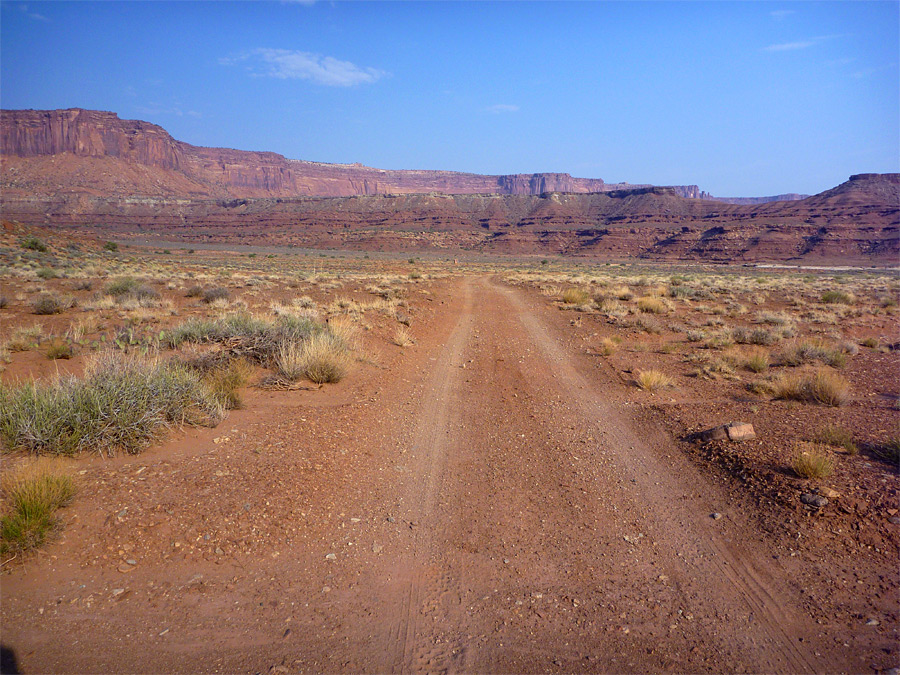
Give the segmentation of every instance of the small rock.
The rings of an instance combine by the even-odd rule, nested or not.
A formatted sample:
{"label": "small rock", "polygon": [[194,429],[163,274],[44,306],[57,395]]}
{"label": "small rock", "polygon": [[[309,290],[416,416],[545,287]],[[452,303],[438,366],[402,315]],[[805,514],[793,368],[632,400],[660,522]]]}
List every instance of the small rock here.
{"label": "small rock", "polygon": [[165,629],[158,634],[160,636],[162,636],[168,633],[171,630],[168,628],[166,629]]}
{"label": "small rock", "polygon": [[756,437],[755,431],[752,424],[741,422],[731,422],[726,425],[726,432],[730,441],[739,441],[755,439]]}
{"label": "small rock", "polygon": [[385,519],[390,523],[394,523],[395,521],[395,519],[393,517],[389,516]]}
{"label": "small rock", "polygon": [[377,543],[373,543],[372,548],[372,552],[377,554],[378,553],[383,549],[382,545]]}
{"label": "small rock", "polygon": [[323,586],[322,591],[322,593],[328,593],[332,591],[331,587],[327,586]]}
{"label": "small rock", "polygon": [[282,636],[283,639],[288,637],[291,633],[291,629],[290,628],[286,628]]}
{"label": "small rock", "polygon": [[867,620],[866,625],[869,626],[878,626],[880,623],[877,619],[871,618]]}
{"label": "small rock", "polygon": [[336,560],[336,554],[332,553],[330,553],[325,556],[325,558],[328,560]]}
{"label": "small rock", "polygon": [[128,559],[125,561],[128,565],[132,565],[133,566],[137,564],[137,561],[134,559]]}
{"label": "small rock", "polygon": [[826,506],[828,503],[828,499],[823,496],[810,493],[804,493],[799,497],[802,503],[818,508]]}
{"label": "small rock", "polygon": [[508,564],[510,563],[510,559],[506,558],[504,558],[503,561],[504,564]]}
{"label": "small rock", "polygon": [[641,533],[634,536],[626,535],[622,538],[627,542],[631,544],[638,544],[641,538],[645,536]]}
{"label": "small rock", "polygon": [[117,568],[119,572],[124,573],[128,573],[136,569],[132,566],[126,563],[122,563]]}
{"label": "small rock", "polygon": [[224,552],[222,548],[218,547],[216,547],[215,552],[216,555],[224,555]]}
{"label": "small rock", "polygon": [[722,514],[718,512],[715,512],[709,515],[714,520],[718,520],[722,518]]}
{"label": "small rock", "polygon": [[111,593],[113,597],[115,597],[123,593],[124,593],[125,589],[123,588],[115,588],[117,589],[113,589]]}
{"label": "small rock", "polygon": [[815,491],[820,495],[828,499],[836,499],[840,497],[840,493],[833,489],[828,487],[820,487]]}
{"label": "small rock", "polygon": [[888,523],[889,522],[893,524],[900,524],[900,517],[896,516],[893,516],[888,519]]}

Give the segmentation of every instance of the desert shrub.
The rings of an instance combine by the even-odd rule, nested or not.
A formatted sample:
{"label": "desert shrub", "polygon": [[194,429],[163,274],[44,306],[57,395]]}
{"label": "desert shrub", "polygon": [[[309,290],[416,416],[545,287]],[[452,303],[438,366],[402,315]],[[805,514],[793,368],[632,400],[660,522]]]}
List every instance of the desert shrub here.
{"label": "desert shrub", "polygon": [[733,364],[726,359],[721,357],[702,353],[687,359],[697,364],[697,368],[692,373],[693,376],[705,379],[716,379],[723,377],[726,379],[734,379],[736,378]]}
{"label": "desert shrub", "polygon": [[843,405],[850,399],[850,387],[848,382],[837,373],[827,370],[818,370],[811,373],[783,373],[771,382],[773,397],[777,399],[794,400],[819,403],[836,407]]}
{"label": "desert shrub", "polygon": [[38,315],[50,315],[60,313],[65,310],[63,305],[57,297],[49,294],[40,294],[32,303],[32,313]]}
{"label": "desert shrub", "polygon": [[229,360],[209,370],[203,378],[203,382],[208,389],[213,400],[225,410],[237,409],[241,407],[242,401],[238,390],[248,383],[251,372],[251,367],[243,358]]}
{"label": "desert shrub", "polygon": [[797,447],[797,453],[794,460],[793,469],[798,476],[809,479],[817,479],[824,478],[832,474],[835,466],[834,458],[825,446],[821,444],[802,442]]}
{"label": "desert shrub", "polygon": [[6,295],[0,294],[0,309],[3,309],[7,307],[9,303],[9,299]]}
{"label": "desert shrub", "polygon": [[872,337],[868,337],[861,341],[860,344],[865,347],[872,349],[877,349],[880,345],[879,339]]}
{"label": "desert shrub", "polygon": [[90,280],[80,280],[75,282],[72,286],[73,290],[80,291],[91,291],[93,286]]}
{"label": "desert shrub", "polygon": [[122,277],[111,282],[104,288],[104,294],[116,297],[125,295],[133,292],[141,285],[139,281],[132,277]]}
{"label": "desert shrub", "polygon": [[70,359],[73,355],[72,346],[63,340],[54,340],[49,346],[46,353],[47,358],[52,360],[61,359]]}
{"label": "desert shrub", "polygon": [[567,288],[562,294],[562,301],[567,304],[572,304],[581,305],[587,303],[590,299],[590,294],[583,289],[571,287],[573,288]]}
{"label": "desert shrub", "polygon": [[695,329],[691,329],[686,332],[686,337],[687,341],[692,343],[701,342],[707,338],[707,335],[705,331]]}
{"label": "desert shrub", "polygon": [[837,290],[830,290],[823,293],[821,297],[822,302],[828,304],[839,304],[852,305],[856,300],[855,296],[851,293]]}
{"label": "desert shrub", "polygon": [[211,304],[219,300],[227,300],[229,296],[229,293],[227,289],[220,287],[205,289],[201,294],[201,301],[207,304]]}
{"label": "desert shrub", "polygon": [[656,314],[662,314],[667,312],[668,308],[663,300],[657,297],[644,296],[638,299],[637,302],[638,307],[642,312]]}
{"label": "desert shrub", "polygon": [[754,322],[759,323],[780,326],[784,326],[792,324],[794,320],[790,315],[784,312],[770,312],[764,311],[758,313],[755,317]]}
{"label": "desert shrub", "polygon": [[103,250],[111,252],[118,252],[119,248],[117,243],[110,241],[108,241],[103,244]]}
{"label": "desert shrub", "polygon": [[900,434],[883,442],[872,446],[872,449],[877,456],[891,463],[896,469],[900,464]]}
{"label": "desert shrub", "polygon": [[20,466],[3,475],[2,492],[6,506],[4,515],[0,519],[0,553],[4,554],[24,552],[42,546],[59,526],[59,520],[55,512],[71,502],[76,492],[76,487],[72,478],[58,462],[43,459]]}
{"label": "desert shrub", "polygon": [[819,429],[815,435],[815,440],[820,443],[830,446],[842,448],[852,455],[858,454],[859,449],[853,439],[852,432],[837,425],[829,424]]}
{"label": "desert shrub", "polygon": [[763,328],[753,328],[737,327],[732,330],[732,337],[734,341],[739,344],[770,345],[778,341],[779,337],[774,331]]}
{"label": "desert shrub", "polygon": [[742,365],[747,369],[756,373],[764,372],[770,366],[770,358],[768,350],[758,348],[751,351],[745,355]]}
{"label": "desert shrub", "polygon": [[20,241],[22,248],[39,252],[47,252],[48,248],[41,240],[34,236],[29,236]]}
{"label": "desert shrub", "polygon": [[653,334],[660,334],[664,328],[657,319],[651,316],[639,316],[635,321],[635,326],[648,333]]}
{"label": "desert shrub", "polygon": [[55,270],[48,267],[44,267],[37,270],[36,275],[40,278],[46,280],[54,279],[58,276]]}
{"label": "desert shrub", "polygon": [[192,285],[187,289],[185,293],[185,297],[199,297],[203,294],[203,290],[202,286],[198,285]]}
{"label": "desert shrub", "polygon": [[808,339],[793,341],[785,345],[779,353],[779,362],[783,365],[796,366],[818,360],[828,365],[839,368],[846,366],[847,354],[839,347],[831,346],[821,340]]}
{"label": "desert shrub", "polygon": [[639,371],[636,379],[636,383],[639,388],[647,391],[654,392],[660,389],[674,386],[674,380],[670,377],[660,371],[651,369],[652,370]]}
{"label": "desert shrub", "polygon": [[88,449],[107,454],[120,450],[129,453],[138,453],[170,426],[181,424],[215,425],[223,418],[223,411],[203,386],[197,374],[178,364],[130,359],[106,352],[95,359],[86,367],[85,378],[61,377],[47,384],[29,383],[18,388],[0,385],[0,436],[8,447],[23,449],[38,454],[70,455]]}

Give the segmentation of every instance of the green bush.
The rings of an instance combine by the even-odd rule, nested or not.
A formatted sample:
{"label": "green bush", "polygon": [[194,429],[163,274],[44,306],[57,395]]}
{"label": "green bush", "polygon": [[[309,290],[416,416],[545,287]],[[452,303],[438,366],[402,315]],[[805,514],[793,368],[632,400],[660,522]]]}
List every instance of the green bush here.
{"label": "green bush", "polygon": [[23,239],[20,243],[23,248],[40,252],[47,252],[48,248],[41,240],[34,236],[30,236]]}
{"label": "green bush", "polygon": [[103,250],[111,252],[118,252],[119,248],[117,243],[110,241],[106,241],[103,246]]}
{"label": "green bush", "polygon": [[61,377],[48,384],[30,383],[16,388],[0,385],[0,437],[9,448],[22,449],[38,454],[71,455],[84,450],[92,450],[111,455],[118,449],[128,453],[140,452],[170,426],[183,424],[216,425],[224,415],[222,409],[205,388],[197,374],[180,365],[130,359],[107,353],[99,357],[88,367],[84,378]]}

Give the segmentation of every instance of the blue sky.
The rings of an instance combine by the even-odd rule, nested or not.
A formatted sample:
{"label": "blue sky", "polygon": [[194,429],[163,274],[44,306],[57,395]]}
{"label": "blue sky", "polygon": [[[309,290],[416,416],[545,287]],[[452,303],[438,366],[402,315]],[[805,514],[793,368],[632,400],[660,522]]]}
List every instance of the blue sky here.
{"label": "blue sky", "polygon": [[356,162],[387,169],[441,169],[487,173],[557,171],[614,182],[697,185],[717,196],[752,196],[793,192],[816,193],[842,182],[852,173],[900,171],[900,77],[898,67],[899,2],[502,2],[393,2],[2,2],[0,18],[0,104],[5,108],[92,108],[160,124],[177,139],[199,145],[276,151],[290,158],[330,162]]}

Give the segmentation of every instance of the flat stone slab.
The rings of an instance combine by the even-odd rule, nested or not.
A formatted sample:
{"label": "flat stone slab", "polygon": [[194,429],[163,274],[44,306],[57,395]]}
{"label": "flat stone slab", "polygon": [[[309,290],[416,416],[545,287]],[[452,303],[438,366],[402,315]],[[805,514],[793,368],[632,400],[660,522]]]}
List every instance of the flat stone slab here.
{"label": "flat stone slab", "polygon": [[752,424],[743,422],[730,422],[730,423],[716,427],[700,432],[694,436],[697,439],[704,442],[716,440],[742,441],[756,438],[755,430]]}

